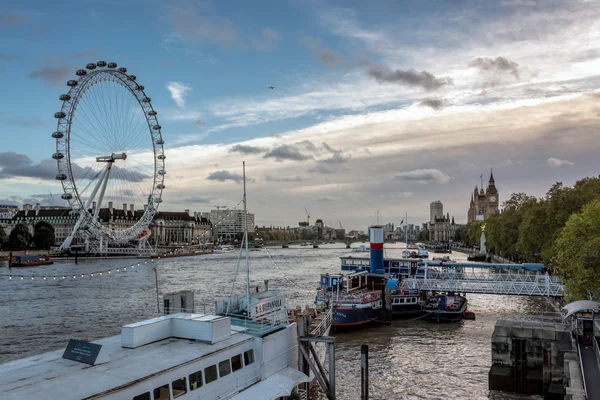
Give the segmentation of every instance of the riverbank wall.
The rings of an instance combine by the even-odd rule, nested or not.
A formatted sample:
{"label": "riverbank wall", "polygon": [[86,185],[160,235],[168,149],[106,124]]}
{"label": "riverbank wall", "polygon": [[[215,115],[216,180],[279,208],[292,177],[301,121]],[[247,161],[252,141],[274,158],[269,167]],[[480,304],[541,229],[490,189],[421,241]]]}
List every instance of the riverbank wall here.
{"label": "riverbank wall", "polygon": [[492,354],[492,366],[489,372],[489,389],[501,391],[532,395],[542,395],[546,399],[580,399],[579,394],[584,392],[580,372],[578,376],[577,351],[573,343],[570,331],[561,325],[560,319],[555,316],[520,316],[520,317],[501,319],[497,321],[491,340]]}

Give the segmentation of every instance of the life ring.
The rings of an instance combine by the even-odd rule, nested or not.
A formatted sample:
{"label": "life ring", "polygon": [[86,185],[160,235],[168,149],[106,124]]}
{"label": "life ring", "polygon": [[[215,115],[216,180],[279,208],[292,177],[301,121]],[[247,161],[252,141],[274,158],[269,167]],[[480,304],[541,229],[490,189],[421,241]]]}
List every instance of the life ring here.
{"label": "life ring", "polygon": [[363,298],[363,302],[367,302],[368,300],[368,299],[367,295],[364,295]]}
{"label": "life ring", "polygon": [[334,304],[335,309],[336,308],[339,308],[340,307],[340,303],[338,302]]}
{"label": "life ring", "polygon": [[449,307],[450,310],[453,310],[454,308],[454,304],[450,304]]}

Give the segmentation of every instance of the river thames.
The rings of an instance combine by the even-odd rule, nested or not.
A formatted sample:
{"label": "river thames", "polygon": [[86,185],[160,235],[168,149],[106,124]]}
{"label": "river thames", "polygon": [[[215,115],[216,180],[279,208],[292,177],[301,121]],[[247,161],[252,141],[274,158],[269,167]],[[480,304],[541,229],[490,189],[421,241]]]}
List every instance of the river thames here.
{"label": "river thames", "polygon": [[[0,275],[15,273],[14,279],[0,276],[0,363],[65,347],[70,338],[92,340],[119,334],[122,325],[155,316],[157,307],[154,265],[158,271],[158,290],[161,297],[165,293],[188,289],[195,292],[196,309],[200,311],[218,299],[226,298],[230,290],[238,253],[230,253],[163,259],[153,262],[142,260],[81,260],[77,266],[72,262],[58,262],[50,266],[9,270],[6,262],[0,265]],[[468,294],[469,309],[476,313],[476,320],[445,324],[438,324],[419,320],[395,322],[391,325],[375,324],[353,332],[333,333],[336,339],[337,394],[339,399],[358,399],[360,395],[360,345],[368,343],[370,356],[370,399],[500,399],[535,398],[489,392],[488,387],[488,373],[491,363],[491,336],[496,320],[504,314],[514,313],[531,314],[556,310],[548,299],[516,296],[480,295]],[[337,273],[340,269],[339,257],[350,254],[343,244],[326,244],[318,248],[292,246],[288,249],[270,248],[250,252],[251,286],[264,286],[263,280],[268,279],[270,288],[285,291],[289,307],[312,305],[320,273]],[[385,257],[399,257],[403,244],[386,245]],[[465,261],[467,256],[456,252],[450,256],[455,260]],[[244,276],[240,276],[236,288],[237,293],[243,291]],[[43,274],[50,278],[45,281],[39,279]],[[368,257],[368,253],[362,254],[351,255]]]}

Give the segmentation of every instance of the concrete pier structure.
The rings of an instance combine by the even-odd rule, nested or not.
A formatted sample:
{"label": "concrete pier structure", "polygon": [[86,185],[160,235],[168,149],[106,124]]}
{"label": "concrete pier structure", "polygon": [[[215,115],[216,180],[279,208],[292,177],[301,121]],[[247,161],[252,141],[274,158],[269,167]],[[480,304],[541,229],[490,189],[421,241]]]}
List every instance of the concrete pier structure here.
{"label": "concrete pier structure", "polygon": [[[502,319],[497,322],[492,337],[492,366],[489,372],[489,389],[526,394],[532,394],[543,395],[545,399],[561,399],[578,397],[564,397],[567,393],[566,386],[571,395],[578,393],[581,385],[581,374],[577,375],[573,370],[572,360],[577,361],[577,349],[573,342],[570,330],[564,326],[559,315],[555,317],[533,316],[524,316],[518,319]],[[564,378],[571,377],[569,381]]]}

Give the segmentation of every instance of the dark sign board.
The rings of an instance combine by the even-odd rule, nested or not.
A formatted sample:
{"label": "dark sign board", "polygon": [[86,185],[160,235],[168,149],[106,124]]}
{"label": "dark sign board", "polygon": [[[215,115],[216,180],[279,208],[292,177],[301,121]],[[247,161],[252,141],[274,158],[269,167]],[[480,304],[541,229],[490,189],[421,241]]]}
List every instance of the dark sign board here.
{"label": "dark sign board", "polygon": [[95,365],[99,354],[102,348],[102,346],[98,344],[95,344],[84,341],[70,339],[67,347],[62,357],[62,358],[71,360],[91,365]]}

